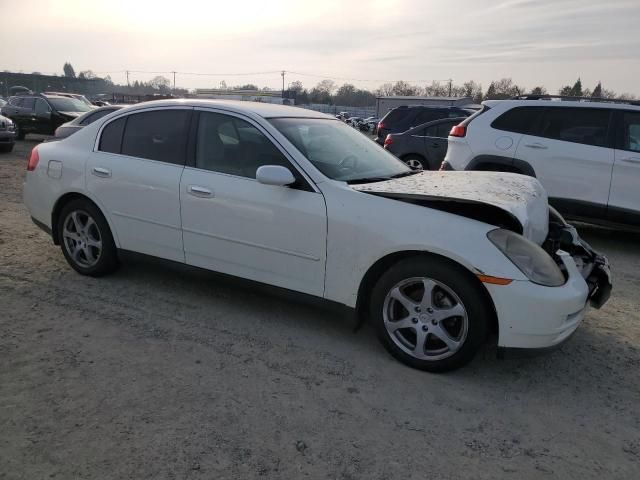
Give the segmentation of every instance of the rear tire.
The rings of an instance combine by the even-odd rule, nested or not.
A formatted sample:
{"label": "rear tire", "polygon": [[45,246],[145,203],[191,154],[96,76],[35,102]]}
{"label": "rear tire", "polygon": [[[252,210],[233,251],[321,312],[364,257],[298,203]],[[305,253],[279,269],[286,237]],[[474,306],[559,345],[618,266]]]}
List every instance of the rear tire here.
{"label": "rear tire", "polygon": [[420,171],[425,170],[430,170],[429,165],[427,161],[422,157],[415,155],[411,155],[403,158],[403,162],[408,166],[414,170]]}
{"label": "rear tire", "polygon": [[396,359],[413,368],[433,372],[444,372],[459,368],[468,363],[474,356],[487,337],[491,316],[491,310],[478,282],[462,267],[445,259],[433,256],[405,258],[389,268],[380,278],[372,290],[370,300],[370,315],[379,338],[385,347]]}
{"label": "rear tire", "polygon": [[14,148],[14,144],[12,143],[13,144],[4,145],[0,146],[0,152],[6,153],[10,153],[13,149]]}
{"label": "rear tire", "polygon": [[118,266],[117,250],[108,223],[98,208],[92,203],[85,199],[75,199],[66,204],[62,209],[58,218],[57,233],[63,253],[70,266],[80,274],[97,277],[112,273]]}

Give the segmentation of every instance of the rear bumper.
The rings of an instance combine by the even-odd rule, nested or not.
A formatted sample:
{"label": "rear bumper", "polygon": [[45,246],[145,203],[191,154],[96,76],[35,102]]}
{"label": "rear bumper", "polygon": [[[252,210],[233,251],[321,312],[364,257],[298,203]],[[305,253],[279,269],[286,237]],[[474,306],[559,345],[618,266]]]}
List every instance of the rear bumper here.
{"label": "rear bumper", "polygon": [[449,162],[445,161],[443,161],[439,169],[441,171],[454,171],[454,169]]}

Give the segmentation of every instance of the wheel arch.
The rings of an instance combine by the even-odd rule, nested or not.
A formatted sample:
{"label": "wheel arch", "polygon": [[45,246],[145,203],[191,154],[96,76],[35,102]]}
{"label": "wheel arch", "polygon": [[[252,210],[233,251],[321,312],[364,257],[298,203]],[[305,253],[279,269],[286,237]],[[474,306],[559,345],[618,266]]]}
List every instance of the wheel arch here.
{"label": "wheel arch", "polygon": [[416,158],[422,161],[425,166],[426,169],[432,170],[433,165],[432,164],[428,157],[421,153],[414,152],[410,152],[410,153],[403,154],[400,158],[403,162],[411,158]]}
{"label": "wheel arch", "polygon": [[85,200],[93,204],[102,214],[107,222],[117,248],[119,248],[119,241],[115,230],[109,218],[104,209],[100,206],[98,202],[85,193],[76,191],[69,191],[59,197],[54,204],[51,215],[51,228],[52,238],[55,245],[60,245],[60,240],[58,234],[57,227],[60,213],[66,204],[74,200],[79,199]]}
{"label": "wheel arch", "polygon": [[536,173],[532,166],[526,161],[515,158],[496,155],[480,155],[473,158],[465,170],[478,170],[501,171],[522,174],[536,178]]}
{"label": "wheel arch", "polygon": [[470,279],[477,285],[491,313],[491,319],[490,332],[499,333],[499,323],[495,306],[492,298],[485,286],[469,268],[462,264],[445,256],[428,251],[414,250],[406,250],[404,251],[399,251],[388,254],[377,260],[367,271],[362,278],[358,290],[356,304],[356,313],[361,324],[367,317],[367,306],[369,302],[371,292],[376,282],[381,275],[393,265],[402,260],[415,257],[432,258],[437,258],[465,271]]}

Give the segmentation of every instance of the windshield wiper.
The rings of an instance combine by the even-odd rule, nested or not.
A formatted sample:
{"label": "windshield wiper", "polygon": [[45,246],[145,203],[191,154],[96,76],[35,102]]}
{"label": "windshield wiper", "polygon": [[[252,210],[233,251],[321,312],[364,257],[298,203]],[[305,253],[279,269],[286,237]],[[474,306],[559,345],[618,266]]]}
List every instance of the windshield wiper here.
{"label": "windshield wiper", "polygon": [[356,184],[371,183],[389,180],[393,177],[364,177],[362,178],[355,178],[357,179],[346,180],[347,184]]}
{"label": "windshield wiper", "polygon": [[405,172],[404,172],[394,175],[391,176],[392,179],[404,177],[420,173],[422,172],[419,170],[410,170]]}

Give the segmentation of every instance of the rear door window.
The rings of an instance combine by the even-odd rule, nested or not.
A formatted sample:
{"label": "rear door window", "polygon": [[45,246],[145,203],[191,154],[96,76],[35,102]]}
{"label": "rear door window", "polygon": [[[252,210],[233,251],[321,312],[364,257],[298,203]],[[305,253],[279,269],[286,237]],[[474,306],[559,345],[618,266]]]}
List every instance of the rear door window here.
{"label": "rear door window", "polygon": [[186,160],[186,147],[191,110],[184,110],[166,109],[132,114],[128,116],[122,142],[122,154],[126,155],[180,165],[184,165]]}
{"label": "rear door window", "polygon": [[49,106],[44,99],[37,99],[36,103],[35,104],[35,110],[36,114],[43,115],[45,115],[51,111],[50,107]]}
{"label": "rear door window", "polygon": [[545,109],[542,117],[539,136],[552,139],[583,144],[603,147],[607,146],[607,141],[610,113],[609,109],[579,108],[550,107]]}
{"label": "rear door window", "polygon": [[504,113],[494,120],[490,127],[500,130],[517,133],[533,135],[541,115],[544,111],[544,107],[516,107]]}

